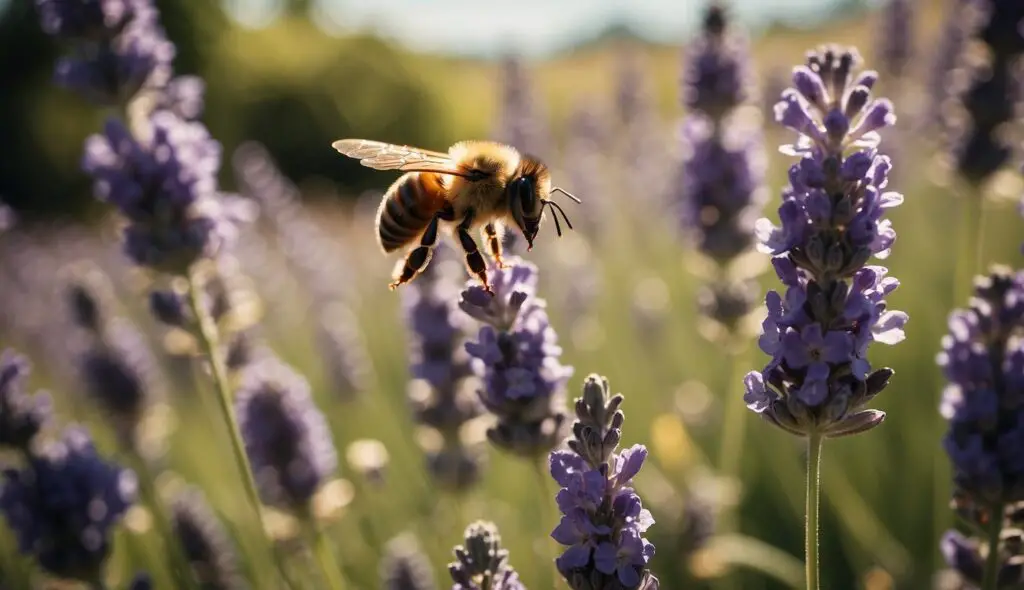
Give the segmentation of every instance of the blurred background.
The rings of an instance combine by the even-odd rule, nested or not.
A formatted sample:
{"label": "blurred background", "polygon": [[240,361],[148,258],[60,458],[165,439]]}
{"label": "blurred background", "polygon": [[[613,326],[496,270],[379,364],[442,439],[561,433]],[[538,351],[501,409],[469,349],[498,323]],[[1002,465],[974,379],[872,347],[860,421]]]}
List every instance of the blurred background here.
{"label": "blurred background", "polygon": [[[398,295],[385,289],[393,263],[375,245],[373,213],[393,175],[363,168],[329,148],[335,138],[362,137],[441,150],[463,138],[500,138],[549,160],[559,183],[585,200],[569,212],[578,230],[558,241],[549,227],[528,258],[540,267],[540,289],[574,374],[569,394],[576,397],[584,375],[597,371],[626,396],[625,443],[646,443],[654,454],[639,489],[658,521],[650,533],[659,550],[651,565],[667,589],[715,587],[724,571],[743,590],[786,588],[802,567],[804,458],[800,442],[748,415],[738,480],[715,477],[724,400],[742,394],[742,374],[767,362],[755,345],[757,318],[735,364],[718,344],[721,329],[700,316],[702,285],[715,275],[713,266],[697,255],[671,208],[678,192],[680,80],[690,44],[700,38],[703,2],[522,0],[498,6],[463,0],[158,0],[162,23],[178,49],[175,72],[201,76],[206,82],[204,123],[224,147],[221,187],[257,199],[262,213],[233,254],[250,324],[258,323],[259,339],[310,379],[343,460],[340,473],[355,489],[335,534],[348,577],[356,588],[375,588],[386,541],[407,530],[419,536],[442,587],[451,549],[470,518],[494,519],[528,587],[550,588],[549,575],[535,562],[536,507],[545,501],[530,482],[527,466],[490,448],[480,484],[458,513],[463,524],[436,505],[422,451],[429,446],[407,407],[407,334]],[[889,419],[867,435],[827,442],[823,461],[822,546],[824,589],[926,589],[943,566],[937,540],[951,526],[949,469],[939,442],[946,428],[937,410],[943,382],[934,360],[954,301],[956,244],[951,236],[964,192],[946,163],[949,146],[937,120],[945,85],[948,0],[917,0],[905,29],[910,53],[902,68],[885,73],[877,89],[894,100],[899,121],[882,142],[895,164],[890,186],[907,199],[891,216],[899,238],[886,264],[902,284],[888,302],[911,315],[905,343],[872,350],[872,365],[895,368],[893,383],[876,402]],[[146,428],[166,438],[167,463],[180,478],[202,486],[244,553],[251,543],[238,483],[220,474],[230,457],[195,391],[185,343],[146,315],[145,280],[122,259],[108,208],[95,200],[79,164],[84,138],[99,129],[106,114],[52,84],[53,62],[62,49],[40,31],[33,1],[0,0],[0,200],[13,207],[18,223],[0,237],[0,344],[17,346],[38,364],[32,382],[53,390],[63,411],[103,431],[103,416],[87,408],[77,390],[68,286],[85,274],[100,281],[110,315],[131,319],[145,336],[164,395]],[[764,214],[774,219],[790,160],[775,148],[793,137],[772,122],[771,106],[806,51],[826,42],[857,46],[870,68],[880,68],[893,31],[886,2],[864,0],[732,0],[729,30],[748,38],[755,83],[748,114],[764,132],[767,203]],[[1008,168],[985,185],[984,261],[1020,265],[1019,168]],[[321,338],[325,288],[343,311],[331,316],[361,349],[342,363]],[[119,533],[113,569],[126,577],[153,547],[144,526]],[[367,438],[383,442],[389,458],[382,477],[366,475],[348,445]],[[739,535],[732,544],[691,542],[735,503]],[[361,369],[363,396],[339,395],[332,371],[340,364]],[[765,288],[774,285],[765,254],[744,262]],[[113,435],[97,435],[105,449],[117,447]]]}

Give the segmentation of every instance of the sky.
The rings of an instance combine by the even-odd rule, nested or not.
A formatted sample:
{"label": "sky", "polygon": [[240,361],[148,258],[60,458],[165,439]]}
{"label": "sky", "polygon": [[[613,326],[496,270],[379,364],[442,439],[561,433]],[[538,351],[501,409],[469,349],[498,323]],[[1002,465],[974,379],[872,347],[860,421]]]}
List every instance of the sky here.
{"label": "sky", "polygon": [[[521,55],[540,57],[594,35],[614,23],[624,23],[653,39],[678,42],[696,28],[705,2],[700,0],[454,0],[317,0],[314,10],[317,20],[326,29],[340,33],[371,29],[417,50],[465,55],[493,56],[512,50]],[[819,15],[840,4],[844,0],[731,0],[732,11],[747,27],[756,27],[781,16],[796,24]],[[223,0],[228,13],[244,24],[261,27],[278,13],[281,0]]]}

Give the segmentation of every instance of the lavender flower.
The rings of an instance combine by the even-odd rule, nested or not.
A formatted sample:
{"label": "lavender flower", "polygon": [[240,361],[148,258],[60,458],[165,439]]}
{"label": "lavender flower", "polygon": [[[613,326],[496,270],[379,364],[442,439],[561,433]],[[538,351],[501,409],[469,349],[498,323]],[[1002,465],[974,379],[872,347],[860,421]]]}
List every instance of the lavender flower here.
{"label": "lavender flower", "polygon": [[284,363],[272,357],[268,357],[243,369],[235,404],[235,411],[239,418],[239,427],[261,499],[268,504],[303,512],[320,486],[324,484],[337,467],[337,456],[326,420],[315,405],[307,382]]}
{"label": "lavender flower", "polygon": [[72,318],[81,333],[83,340],[74,352],[79,375],[86,394],[96,402],[109,420],[125,449],[136,449],[136,429],[150,403],[161,395],[157,361],[153,355],[143,334],[126,319],[111,316],[112,298],[110,285],[105,276],[97,270],[81,273],[66,287],[66,296]]}
{"label": "lavender flower", "polygon": [[886,75],[896,79],[903,76],[914,53],[914,24],[915,12],[912,0],[889,0],[887,5],[882,15],[882,21],[879,32],[877,60],[882,66]]}
{"label": "lavender flower", "polygon": [[754,243],[754,225],[766,200],[764,185],[765,163],[762,147],[762,139],[755,128],[742,124],[734,124],[725,129],[718,128],[712,120],[700,115],[686,117],[680,127],[680,138],[684,154],[677,183],[680,188],[680,222],[699,251],[720,265],[726,265],[749,250]]}
{"label": "lavender flower", "polygon": [[212,510],[207,504],[202,492],[195,488],[188,488],[175,499],[172,508],[172,524],[174,532],[191,566],[192,574],[202,590],[239,590],[247,587],[238,574],[237,559],[226,532]]}
{"label": "lavender flower", "polygon": [[682,101],[687,111],[700,111],[716,121],[732,110],[751,99],[752,75],[746,44],[743,38],[735,35],[727,35],[727,15],[725,9],[717,2],[711,2],[706,10],[703,25],[703,35],[696,43],[687,49],[687,60],[680,81]]}
{"label": "lavender flower", "polygon": [[3,473],[3,486],[0,495],[0,509],[17,538],[20,553],[35,557],[43,570],[59,578],[90,582],[98,579],[110,549],[110,532],[135,500],[136,482],[134,473],[106,462],[99,457],[87,432],[79,428],[67,428],[61,440],[27,454],[27,465],[20,469],[8,468]]}
{"label": "lavender flower", "polygon": [[384,590],[432,590],[436,588],[430,563],[420,546],[415,536],[410,533],[404,533],[388,542],[380,568],[380,573]]}
{"label": "lavender flower", "polygon": [[[979,531],[987,530],[993,519],[1006,520],[1014,515],[1003,508],[1024,502],[1024,463],[1019,456],[1024,434],[1024,331],[1024,272],[1013,272],[1006,268],[995,267],[988,276],[976,279],[974,297],[968,310],[954,310],[949,319],[950,334],[944,336],[938,362],[949,382],[943,394],[941,413],[951,424],[942,444],[954,466],[954,506],[961,517]],[[983,543],[950,530],[942,540],[943,551],[949,565],[968,581],[979,585],[982,581],[984,553],[1000,551],[999,588],[1009,588],[1024,582],[1024,545],[1011,543],[1005,536],[999,547],[982,549]]]}
{"label": "lavender flower", "polygon": [[979,186],[1011,160],[1013,148],[1004,141],[1004,130],[1016,117],[1015,107],[1021,96],[1020,84],[1016,75],[1016,62],[1024,52],[1024,36],[1020,31],[1020,24],[1024,19],[1024,5],[1018,2],[1005,2],[997,0],[979,0],[975,2],[965,2],[953,9],[964,37],[977,42],[985,51],[964,52],[958,62],[960,69],[958,76],[961,83],[956,85],[948,108],[944,108],[944,120],[953,168],[968,183]]}
{"label": "lavender flower", "polygon": [[520,58],[508,57],[501,63],[501,74],[502,92],[499,103],[501,109],[499,123],[493,134],[496,140],[513,146],[519,150],[543,156],[550,151],[550,138],[546,136],[546,130],[540,110],[541,106],[533,94],[533,87],[526,67]]}
{"label": "lavender flower", "polygon": [[473,359],[472,368],[482,380],[482,387],[478,393],[483,404],[498,420],[488,431],[488,437],[496,446],[521,456],[535,457],[552,449],[563,436],[565,386],[574,369],[560,364],[561,348],[557,346],[557,337],[548,320],[545,301],[536,296],[537,268],[533,265],[514,257],[506,260],[506,268],[490,267],[489,272],[493,296],[471,281],[461,295],[460,308],[472,317],[484,323],[475,340],[466,344],[466,350]]}
{"label": "lavender flower", "polygon": [[123,107],[143,88],[163,88],[170,80],[172,73],[171,63],[175,55],[175,49],[158,23],[157,11],[148,0],[94,0],[86,2],[70,2],[66,0],[36,0],[43,30],[52,36],[75,41],[73,54],[61,57],[56,66],[55,77],[57,84],[75,91],[100,104]]}
{"label": "lavender flower", "polygon": [[899,285],[882,266],[865,266],[870,256],[886,257],[896,237],[890,222],[882,218],[886,210],[902,203],[901,194],[883,191],[891,164],[888,158],[877,154],[878,130],[895,122],[891,103],[885,99],[871,100],[870,89],[878,76],[869,70],[853,78],[858,59],[855,51],[826,48],[810,55],[806,65],[793,69],[794,89],[786,90],[776,108],[777,121],[801,134],[796,145],[783,147],[784,153],[800,156],[801,160],[790,168],[790,186],[784,189],[779,228],[766,219],[758,221],[759,248],[773,255],[775,272],[786,288],[785,295],[770,290],[766,298],[768,313],[758,345],[773,358],[762,371],[749,373],[745,379],[747,407],[783,429],[798,435],[817,433],[829,437],[859,433],[880,424],[885,413],[862,407],[885,388],[893,372],[888,367],[873,372],[865,354],[872,342],[894,344],[904,340],[905,312],[887,311],[884,298]]}
{"label": "lavender flower", "polygon": [[27,359],[16,354],[13,350],[7,349],[0,353],[0,447],[10,447],[16,449],[27,449],[35,437],[46,425],[52,416],[51,402],[48,394],[37,394],[31,397],[24,389],[24,382],[30,370],[30,365]]}
{"label": "lavender flower", "polygon": [[752,94],[750,75],[746,70],[750,59],[741,38],[728,30],[725,9],[713,2],[706,12],[702,39],[693,48],[685,70],[682,99],[689,112],[679,128],[682,157],[676,177],[679,223],[692,245],[719,267],[718,278],[704,288],[700,297],[702,314],[725,328],[725,333],[733,334],[741,320],[751,313],[759,290],[755,282],[748,277],[737,276],[731,264],[753,247],[755,223],[767,198],[764,182],[766,166],[759,123],[743,117],[741,108]]}
{"label": "lavender flower", "polygon": [[97,198],[115,204],[126,218],[125,251],[134,263],[181,276],[200,258],[213,258],[236,234],[235,224],[243,220],[246,214],[236,201],[219,198],[216,176],[220,163],[220,146],[201,124],[184,121],[165,110],[151,116],[152,137],[145,141],[136,140],[118,120],[110,119],[103,133],[88,138],[82,164],[84,170],[95,178],[94,188]]}
{"label": "lavender flower", "polygon": [[408,387],[408,396],[416,422],[437,433],[442,441],[436,447],[426,449],[428,471],[443,488],[455,491],[465,490],[478,481],[485,457],[477,441],[465,440],[466,425],[485,411],[475,393],[479,383],[474,378],[465,344],[474,322],[457,309],[455,302],[462,270],[460,264],[446,259],[447,250],[441,249],[423,275],[402,293],[405,322],[410,331],[409,357],[412,380]]}
{"label": "lavender flower", "polygon": [[493,523],[485,521],[477,521],[467,527],[464,534],[465,544],[454,548],[454,553],[457,561],[448,565],[449,572],[454,582],[451,590],[525,590],[516,572],[508,563],[508,551],[502,548],[499,531]]}
{"label": "lavender flower", "polygon": [[656,590],[660,583],[646,567],[656,549],[643,535],[655,521],[631,485],[647,457],[647,449],[641,444],[617,452],[625,415],[619,408],[623,400],[621,393],[611,396],[607,380],[593,373],[585,380],[582,397],[576,399],[576,420],[573,425],[573,436],[568,442],[570,449],[553,451],[550,456],[550,473],[561,488],[556,499],[563,517],[550,536],[568,548],[556,561],[558,569],[573,590],[608,590],[631,589]]}

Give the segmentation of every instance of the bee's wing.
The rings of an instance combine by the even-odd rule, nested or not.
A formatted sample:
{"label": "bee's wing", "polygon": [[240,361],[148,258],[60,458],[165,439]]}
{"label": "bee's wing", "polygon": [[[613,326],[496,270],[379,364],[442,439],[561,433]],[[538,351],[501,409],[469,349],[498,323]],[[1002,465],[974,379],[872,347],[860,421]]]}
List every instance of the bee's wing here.
{"label": "bee's wing", "polygon": [[391,144],[377,141],[361,139],[343,139],[332,142],[332,147],[342,154],[359,160],[362,165],[379,170],[399,170],[404,171],[433,172],[461,176],[467,175],[452,160],[448,154],[423,149],[410,146]]}

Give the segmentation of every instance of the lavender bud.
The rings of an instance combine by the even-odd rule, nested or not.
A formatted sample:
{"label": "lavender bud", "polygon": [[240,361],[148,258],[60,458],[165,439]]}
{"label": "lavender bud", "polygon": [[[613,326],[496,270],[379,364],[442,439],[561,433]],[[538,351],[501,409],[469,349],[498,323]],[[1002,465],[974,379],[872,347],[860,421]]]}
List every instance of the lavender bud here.
{"label": "lavender bud", "polygon": [[269,356],[244,368],[235,400],[235,410],[238,416],[240,430],[261,498],[267,504],[291,509],[304,514],[314,494],[337,468],[337,458],[330,431],[325,418],[316,407],[306,380],[276,358]]}
{"label": "lavender bud", "polygon": [[19,551],[24,555],[34,557],[43,570],[56,577],[72,580],[91,581],[100,575],[110,550],[111,530],[136,499],[136,481],[134,473],[106,462],[98,456],[88,432],[80,428],[67,428],[62,438],[28,454],[26,467],[4,469],[0,508],[17,539]]}
{"label": "lavender bud", "polygon": [[624,398],[619,394],[611,396],[607,380],[593,373],[585,380],[583,395],[576,403],[578,420],[573,426],[574,438],[568,442],[572,451],[556,450],[549,455],[550,473],[561,488],[556,499],[563,518],[550,536],[568,549],[556,559],[556,566],[573,590],[656,589],[659,583],[646,566],[655,553],[654,545],[643,536],[654,521],[649,510],[644,509],[632,483],[647,456],[647,450],[642,444],[616,452],[619,435],[607,439],[611,446],[601,444],[610,428],[620,428],[625,417],[618,408]]}
{"label": "lavender bud", "polygon": [[465,349],[473,359],[473,370],[483,383],[478,393],[481,402],[497,419],[497,424],[487,432],[491,442],[501,448],[521,456],[534,457],[553,448],[563,436],[566,416],[564,410],[565,385],[574,370],[559,363],[561,349],[557,344],[557,337],[548,319],[545,300],[536,297],[537,267],[516,258],[506,259],[506,268],[491,267],[488,271],[492,284],[493,296],[483,292],[482,288],[471,282],[461,294],[460,308],[472,317],[488,324],[480,328],[476,340],[467,343]]}
{"label": "lavender bud", "polygon": [[430,562],[423,552],[415,536],[410,533],[404,533],[388,542],[380,567],[380,574],[384,590],[435,590],[436,588]]}
{"label": "lavender bud", "polygon": [[203,590],[241,590],[248,587],[238,573],[237,557],[226,532],[214,513],[207,503],[201,491],[195,488],[188,488],[173,501],[171,519],[174,532],[191,567],[193,576]]}
{"label": "lavender bud", "polygon": [[27,449],[35,437],[46,425],[52,417],[51,401],[48,394],[42,393],[31,396],[24,390],[24,382],[31,368],[27,359],[16,354],[13,350],[7,349],[0,353],[0,447],[8,447],[16,449]]}
{"label": "lavender bud", "polygon": [[151,291],[149,298],[149,308],[154,317],[163,324],[174,327],[184,327],[190,325],[192,321],[190,310],[183,294],[173,289]]}
{"label": "lavender bud", "polygon": [[452,590],[525,590],[516,572],[508,563],[508,551],[502,548],[500,535],[497,528],[493,523],[485,521],[477,521],[467,527],[464,534],[465,544],[454,548],[454,553],[457,561],[448,565],[449,572],[454,582]]}

